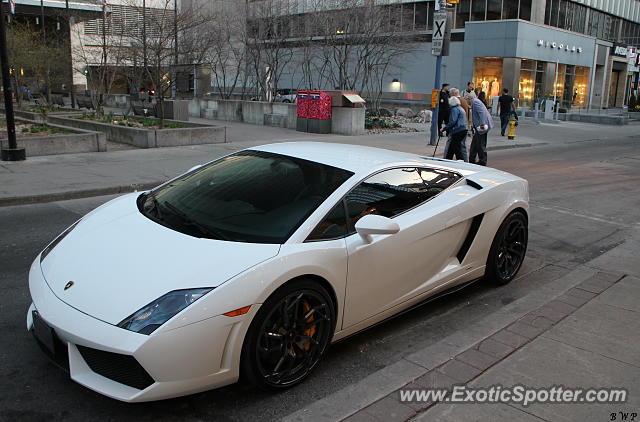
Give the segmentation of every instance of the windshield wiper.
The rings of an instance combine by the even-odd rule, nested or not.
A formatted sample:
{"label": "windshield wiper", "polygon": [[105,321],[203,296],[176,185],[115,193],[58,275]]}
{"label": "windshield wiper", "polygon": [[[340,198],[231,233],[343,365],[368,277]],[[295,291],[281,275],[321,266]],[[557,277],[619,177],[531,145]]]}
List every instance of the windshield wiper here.
{"label": "windshield wiper", "polygon": [[163,201],[163,206],[182,219],[185,226],[190,226],[194,227],[203,234],[217,238],[225,240],[231,240],[219,231],[209,227],[205,226],[198,222],[176,207],[172,204],[167,201]]}

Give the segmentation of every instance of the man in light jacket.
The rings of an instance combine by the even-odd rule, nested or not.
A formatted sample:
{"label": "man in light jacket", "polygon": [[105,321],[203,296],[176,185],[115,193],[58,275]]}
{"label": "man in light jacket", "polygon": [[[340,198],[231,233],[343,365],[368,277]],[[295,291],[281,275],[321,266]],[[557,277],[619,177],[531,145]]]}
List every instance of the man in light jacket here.
{"label": "man in light jacket", "polygon": [[[472,122],[475,133],[472,139],[469,155],[469,162],[485,166],[487,165],[487,152],[486,148],[488,132],[493,126],[493,121],[489,112],[483,103],[478,99],[476,98],[471,100],[471,104]],[[476,157],[477,156],[478,160],[476,163]]]}

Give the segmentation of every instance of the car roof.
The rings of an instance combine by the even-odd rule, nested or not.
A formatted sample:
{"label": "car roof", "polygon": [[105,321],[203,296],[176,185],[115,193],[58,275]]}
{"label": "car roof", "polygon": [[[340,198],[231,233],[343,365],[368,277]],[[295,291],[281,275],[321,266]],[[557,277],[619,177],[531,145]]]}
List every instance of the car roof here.
{"label": "car roof", "polygon": [[290,156],[316,162],[343,169],[356,173],[368,173],[384,167],[396,165],[419,165],[454,170],[466,175],[477,172],[478,167],[467,163],[424,156],[408,153],[366,146],[336,143],[316,142],[284,142],[254,147],[250,149]]}

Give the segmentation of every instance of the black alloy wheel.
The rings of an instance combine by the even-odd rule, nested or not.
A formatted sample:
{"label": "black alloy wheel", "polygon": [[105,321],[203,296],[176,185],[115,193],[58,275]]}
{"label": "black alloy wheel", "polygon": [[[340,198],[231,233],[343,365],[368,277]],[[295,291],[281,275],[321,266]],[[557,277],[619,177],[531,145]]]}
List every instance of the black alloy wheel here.
{"label": "black alloy wheel", "polygon": [[487,263],[486,275],[489,280],[499,285],[505,285],[514,279],[520,268],[524,260],[527,248],[528,238],[528,225],[526,217],[520,212],[517,211],[510,214],[503,222],[497,232],[491,247]]}
{"label": "black alloy wheel", "polygon": [[274,293],[260,308],[249,329],[243,347],[241,366],[243,375],[254,384],[265,389],[281,389],[291,387],[301,382],[308,376],[317,365],[326,351],[333,336],[335,325],[335,312],[333,302],[324,288],[312,281],[305,280],[287,285]]}

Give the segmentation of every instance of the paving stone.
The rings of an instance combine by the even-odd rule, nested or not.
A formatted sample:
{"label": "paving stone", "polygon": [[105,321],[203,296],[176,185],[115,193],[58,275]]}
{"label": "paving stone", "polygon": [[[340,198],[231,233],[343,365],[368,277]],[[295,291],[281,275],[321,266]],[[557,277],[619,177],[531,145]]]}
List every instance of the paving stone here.
{"label": "paving stone", "polygon": [[554,321],[548,319],[543,316],[534,313],[530,313],[519,319],[519,321],[523,322],[536,327],[543,329],[547,329],[554,325]]}
{"label": "paving stone", "polygon": [[596,296],[596,294],[576,287],[570,289],[565,293],[568,295],[574,296],[576,297],[589,299],[589,300]]}
{"label": "paving stone", "polygon": [[[455,384],[459,384],[459,381],[443,373],[436,370],[432,370],[423,375],[415,380],[411,385],[415,386],[414,388],[444,388],[451,389]],[[408,385],[407,388],[411,388]]]}
{"label": "paving stone", "polygon": [[595,278],[604,281],[606,281],[612,284],[617,282],[621,280],[621,279],[626,275],[622,273],[608,272],[599,272],[593,277]]}
{"label": "paving stone", "polygon": [[631,311],[640,312],[640,301],[637,299],[640,298],[640,278],[632,277],[626,277],[611,288],[599,295],[592,303],[602,303]]}
{"label": "paving stone", "polygon": [[490,367],[499,360],[499,359],[494,356],[483,353],[476,349],[469,349],[455,357],[456,359],[473,366],[483,371]]}
{"label": "paving stone", "polygon": [[544,305],[539,308],[531,313],[531,314],[543,317],[555,323],[556,323],[564,318],[568,315],[566,312],[560,311],[551,306]]}
{"label": "paving stone", "polygon": [[400,402],[396,395],[392,394],[373,404],[365,408],[364,411],[375,418],[383,421],[394,422],[394,421],[403,422],[415,415],[416,411],[410,407]]}
{"label": "paving stone", "polygon": [[342,420],[342,422],[372,422],[372,420],[375,420],[373,415],[367,413],[366,411],[362,410],[352,415],[347,418]]}
{"label": "paving stone", "polygon": [[545,329],[537,327],[518,321],[511,325],[506,328],[508,330],[517,334],[521,335],[530,339],[534,338],[541,334]]}
{"label": "paving stone", "polygon": [[568,315],[569,314],[573,312],[577,309],[577,306],[572,305],[558,300],[553,300],[548,303],[544,306],[552,308],[560,312],[563,312]]}
{"label": "paving stone", "polygon": [[488,338],[479,343],[477,349],[482,352],[486,353],[501,359],[505,357],[515,350],[514,348],[505,344],[496,341],[490,338]]}
{"label": "paving stone", "polygon": [[586,303],[591,299],[589,298],[583,298],[566,294],[565,294],[555,299],[558,301],[572,305],[576,307],[580,307]]}
{"label": "paving stone", "polygon": [[505,344],[514,348],[518,348],[530,340],[525,337],[507,330],[503,329],[493,334],[490,338],[499,342]]}
{"label": "paving stone", "polygon": [[609,282],[592,278],[584,282],[580,283],[577,287],[581,289],[586,290],[590,292],[598,294],[609,288],[612,285]]}
{"label": "paving stone", "polygon": [[404,359],[428,369],[432,369],[440,365],[465,349],[463,348],[442,342],[438,342],[419,351],[412,353]]}
{"label": "paving stone", "polygon": [[461,382],[465,383],[469,381],[482,372],[481,370],[468,364],[463,362],[456,359],[453,359],[438,368],[437,367],[437,371],[449,376]]}

